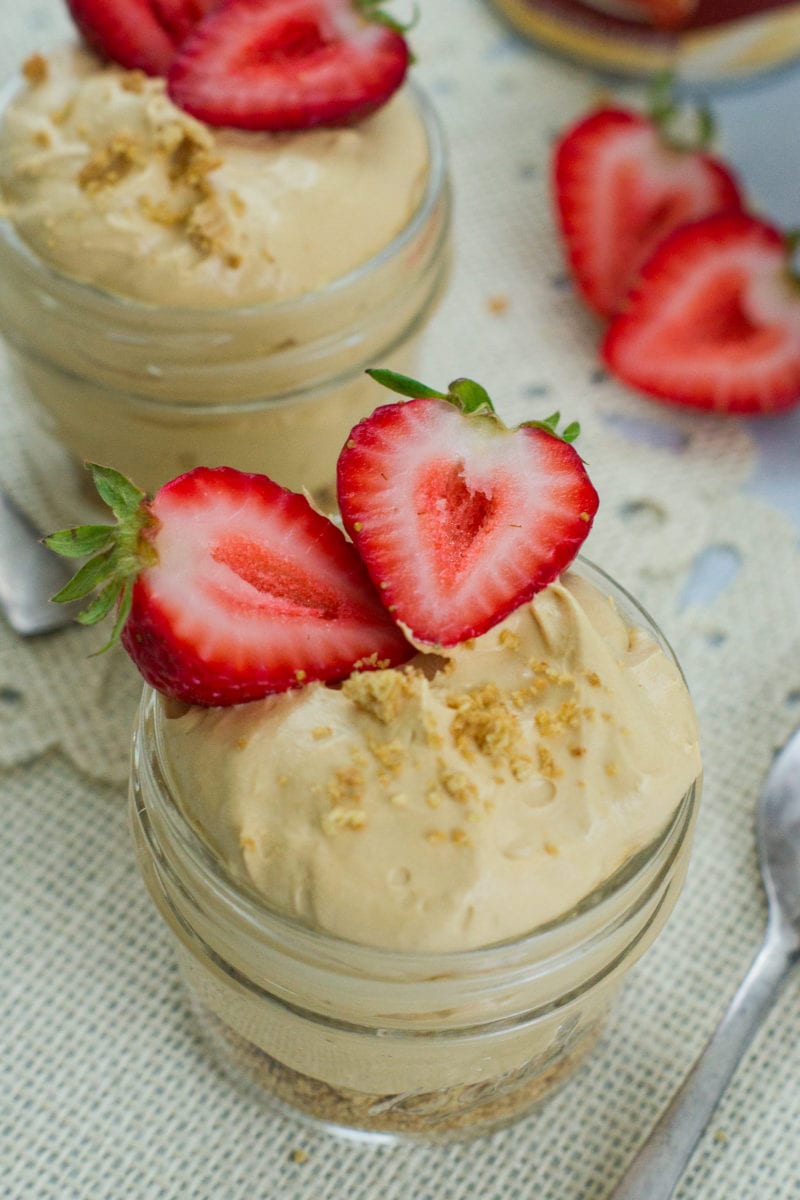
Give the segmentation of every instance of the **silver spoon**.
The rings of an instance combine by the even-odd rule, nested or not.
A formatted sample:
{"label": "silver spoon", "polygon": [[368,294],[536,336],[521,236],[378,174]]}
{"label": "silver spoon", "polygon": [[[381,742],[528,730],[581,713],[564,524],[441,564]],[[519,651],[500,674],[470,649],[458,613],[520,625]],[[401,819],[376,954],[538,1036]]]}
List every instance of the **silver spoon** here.
{"label": "silver spoon", "polygon": [[24,635],[34,635],[60,629],[74,619],[76,604],[61,605],[49,600],[68,580],[72,572],[70,565],[42,545],[32,524],[7,493],[0,488],[0,607],[14,630]]}
{"label": "silver spoon", "polygon": [[749,1043],[773,1003],[791,968],[800,960],[800,728],[778,754],[766,780],[757,809],[756,824],[757,845],[763,882],[769,903],[769,917],[764,942],[714,1034],[634,1160],[610,1200],[670,1200],[696,1146]]}

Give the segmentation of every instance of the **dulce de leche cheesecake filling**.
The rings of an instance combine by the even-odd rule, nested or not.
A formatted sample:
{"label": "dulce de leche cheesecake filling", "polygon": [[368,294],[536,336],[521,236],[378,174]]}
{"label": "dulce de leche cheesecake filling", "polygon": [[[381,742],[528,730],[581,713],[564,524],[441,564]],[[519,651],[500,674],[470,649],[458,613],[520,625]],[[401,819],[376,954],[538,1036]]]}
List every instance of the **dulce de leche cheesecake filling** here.
{"label": "dulce de leche cheesecake filling", "polygon": [[356,674],[339,686],[314,683],[296,691],[229,708],[163,708],[164,749],[185,814],[236,878],[258,892],[270,907],[324,933],[373,946],[406,951],[460,951],[518,937],[570,911],[619,867],[658,836],[701,768],[693,707],[678,669],[649,635],[627,626],[611,601],[580,575],[570,571],[488,633],[440,654],[421,653],[405,667]]}
{"label": "dulce de leche cheesecake filling", "polygon": [[382,109],[353,126],[275,133],[213,128],[189,116],[167,97],[164,79],[104,64],[87,50],[65,47],[25,64],[26,84],[7,106],[0,130],[0,195],[5,213],[18,232],[45,262],[72,278],[148,304],[213,308],[279,302],[317,290],[375,256],[406,226],[420,204],[429,169],[425,128],[407,93],[400,91]]}

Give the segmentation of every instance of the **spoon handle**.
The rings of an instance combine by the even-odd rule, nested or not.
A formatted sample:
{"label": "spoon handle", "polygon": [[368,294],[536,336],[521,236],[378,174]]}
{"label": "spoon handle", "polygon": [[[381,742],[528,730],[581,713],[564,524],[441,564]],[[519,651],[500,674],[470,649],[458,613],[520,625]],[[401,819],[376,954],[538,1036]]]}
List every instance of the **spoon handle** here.
{"label": "spoon handle", "polygon": [[787,938],[780,924],[771,924],[764,942],[746,976],[712,1037],[627,1171],[611,1200],[669,1200],[700,1138],[749,1043],[772,1004],[796,956],[797,948]]}

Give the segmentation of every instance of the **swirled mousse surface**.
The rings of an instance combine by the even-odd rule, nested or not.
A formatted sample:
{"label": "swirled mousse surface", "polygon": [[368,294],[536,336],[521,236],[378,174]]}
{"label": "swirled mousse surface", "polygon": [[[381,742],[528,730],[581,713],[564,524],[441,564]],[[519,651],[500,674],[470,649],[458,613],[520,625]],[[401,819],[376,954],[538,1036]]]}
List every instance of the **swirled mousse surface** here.
{"label": "swirled mousse surface", "polygon": [[73,278],[129,298],[160,305],[222,307],[281,301],[314,291],[377,255],[407,224],[420,204],[429,168],[425,129],[408,94],[403,90],[378,112],[353,127],[278,134],[212,129],[178,109],[166,96],[164,80],[104,65],[87,51],[67,46],[45,59],[38,56],[26,64],[24,85],[6,109],[0,129],[0,195],[3,209],[21,236],[44,261]]}
{"label": "swirled mousse surface", "polygon": [[230,709],[193,709],[161,720],[165,754],[183,812],[237,878],[256,890],[271,907],[319,930],[370,945],[402,950],[457,951],[521,935],[571,909],[662,830],[700,769],[697,730],[691,701],[677,668],[648,634],[627,627],[610,599],[573,571],[485,635],[440,656],[420,655],[406,668],[359,673],[337,688],[322,684]]}

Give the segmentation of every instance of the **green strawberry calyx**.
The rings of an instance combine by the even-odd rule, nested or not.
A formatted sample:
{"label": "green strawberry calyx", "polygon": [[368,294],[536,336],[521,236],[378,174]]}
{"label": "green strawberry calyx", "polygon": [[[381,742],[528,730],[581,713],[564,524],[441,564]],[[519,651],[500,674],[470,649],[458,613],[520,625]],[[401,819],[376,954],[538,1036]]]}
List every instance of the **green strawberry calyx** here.
{"label": "green strawberry calyx", "polygon": [[[478,383],[468,378],[459,378],[449,383],[447,392],[442,392],[409,377],[386,369],[368,369],[366,373],[377,382],[390,390],[411,399],[422,399],[431,398],[444,400],[452,404],[466,415],[475,416],[491,416],[501,425],[489,393]],[[579,422],[571,422],[559,433],[558,426],[562,416],[558,411],[541,420],[523,421],[518,428],[533,428],[540,429],[561,441],[572,444],[580,434]]]}
{"label": "green strawberry calyx", "polygon": [[713,141],[716,129],[712,111],[705,105],[678,102],[675,98],[673,87],[674,76],[672,72],[666,71],[657,76],[650,91],[648,115],[657,128],[664,143],[672,150],[689,153],[707,150]]}
{"label": "green strawberry calyx", "polygon": [[43,539],[45,545],[63,557],[80,558],[89,556],[70,581],[52,598],[54,602],[64,603],[82,599],[96,593],[87,606],[78,613],[76,620],[83,625],[94,625],[107,616],[116,605],[117,613],[111,636],[100,652],[105,651],[118,640],[130,613],[134,583],[141,570],[157,563],[157,554],[147,534],[158,522],[149,509],[146,495],[121,474],[112,468],[86,463],[97,491],[117,519],[116,525],[92,524],[73,527],[58,531]]}
{"label": "green strawberry calyx", "polygon": [[419,19],[419,9],[415,3],[413,7],[411,17],[406,21],[402,21],[383,10],[384,0],[355,0],[355,8],[362,18],[370,22],[381,24],[404,36],[416,25]]}

